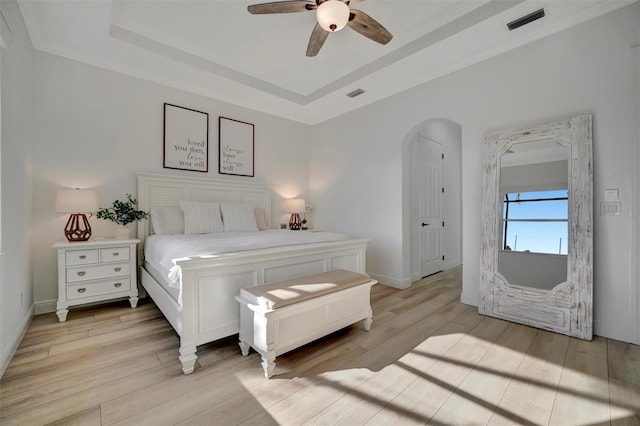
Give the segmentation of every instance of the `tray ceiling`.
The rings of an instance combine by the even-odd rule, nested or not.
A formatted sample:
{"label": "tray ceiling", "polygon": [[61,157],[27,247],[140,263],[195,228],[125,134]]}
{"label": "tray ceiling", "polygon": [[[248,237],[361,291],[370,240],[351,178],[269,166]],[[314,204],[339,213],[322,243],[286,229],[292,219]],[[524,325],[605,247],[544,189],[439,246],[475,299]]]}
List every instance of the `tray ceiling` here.
{"label": "tray ceiling", "polygon": [[[633,2],[629,0],[553,0],[544,2],[521,0],[472,1],[468,0],[371,0],[351,3],[351,7],[365,12],[383,24],[395,37],[386,47],[373,42],[348,28],[330,35],[317,57],[305,57],[308,40],[316,21],[314,12],[272,15],[249,15],[247,6],[261,1],[188,0],[110,1],[19,0],[19,5],[35,49],[224,101],[310,124],[315,124],[392,95],[477,62],[533,41]],[[542,7],[546,10],[546,17],[514,31],[508,31],[506,23]],[[364,94],[352,99],[345,94],[357,89],[365,90]]]}

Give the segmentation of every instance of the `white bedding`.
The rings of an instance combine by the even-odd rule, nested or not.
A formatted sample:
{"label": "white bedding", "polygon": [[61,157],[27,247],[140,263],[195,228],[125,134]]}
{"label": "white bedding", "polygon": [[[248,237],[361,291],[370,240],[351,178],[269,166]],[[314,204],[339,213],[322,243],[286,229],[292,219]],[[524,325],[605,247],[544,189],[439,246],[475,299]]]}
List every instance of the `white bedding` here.
{"label": "white bedding", "polygon": [[350,235],[328,232],[297,231],[279,230],[265,230],[256,232],[227,232],[191,235],[149,235],[145,241],[145,260],[155,267],[172,287],[179,288],[180,284],[180,268],[176,265],[177,261],[195,257],[285,246],[337,241],[350,239]]}

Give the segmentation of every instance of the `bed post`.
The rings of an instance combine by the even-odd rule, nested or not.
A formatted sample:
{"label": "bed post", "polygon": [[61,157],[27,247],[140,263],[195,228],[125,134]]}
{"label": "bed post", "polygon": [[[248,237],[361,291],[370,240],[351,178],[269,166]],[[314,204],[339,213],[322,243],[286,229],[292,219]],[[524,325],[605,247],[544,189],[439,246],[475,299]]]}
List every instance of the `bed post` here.
{"label": "bed post", "polygon": [[[197,286],[193,285],[196,281],[195,272],[188,270],[183,270],[181,280],[181,307],[187,306],[194,307],[191,309],[182,309],[182,324],[180,338],[179,359],[182,365],[182,369],[185,375],[191,374],[194,370],[197,358],[196,351],[196,337],[198,334],[197,326],[198,308],[198,300],[196,290]],[[187,282],[187,286],[182,284]]]}

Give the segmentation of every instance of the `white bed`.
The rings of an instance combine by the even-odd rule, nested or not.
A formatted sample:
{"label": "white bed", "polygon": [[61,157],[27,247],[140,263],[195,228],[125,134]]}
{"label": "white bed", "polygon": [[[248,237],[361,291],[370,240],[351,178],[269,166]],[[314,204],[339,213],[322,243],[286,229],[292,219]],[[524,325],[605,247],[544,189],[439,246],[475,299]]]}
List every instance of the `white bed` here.
{"label": "white bed", "polygon": [[[242,247],[240,251],[188,257],[173,261],[178,270],[179,284],[162,283],[167,271],[154,267],[145,260],[143,246],[151,231],[148,220],[138,223],[138,236],[142,242],[139,253],[141,261],[141,284],[180,336],[179,358],[185,375],[193,372],[197,356],[195,347],[239,332],[240,322],[239,306],[235,298],[243,288],[336,269],[344,269],[365,273],[365,252],[368,239],[342,239],[326,242],[311,242],[312,231],[262,231],[266,233],[284,232],[303,240],[301,244],[252,249]],[[207,201],[234,202],[252,206],[259,211],[268,226],[271,222],[271,189],[269,185],[243,181],[232,181],[150,174],[138,174],[138,198],[139,208],[146,211],[161,207],[178,207],[181,201]]]}

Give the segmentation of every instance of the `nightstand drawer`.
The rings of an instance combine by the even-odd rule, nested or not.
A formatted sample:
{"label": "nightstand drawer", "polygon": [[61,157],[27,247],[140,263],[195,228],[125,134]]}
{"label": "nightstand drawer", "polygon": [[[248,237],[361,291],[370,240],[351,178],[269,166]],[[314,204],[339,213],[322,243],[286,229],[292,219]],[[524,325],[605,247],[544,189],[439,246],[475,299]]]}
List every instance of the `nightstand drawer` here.
{"label": "nightstand drawer", "polygon": [[101,262],[115,262],[128,261],[130,257],[129,256],[129,247],[124,247],[106,248],[100,249],[100,258]]}
{"label": "nightstand drawer", "polygon": [[85,250],[70,250],[65,253],[66,261],[67,266],[90,264],[98,263],[99,259],[99,251],[96,249],[89,249]]}
{"label": "nightstand drawer", "polygon": [[131,271],[129,263],[114,263],[110,264],[81,267],[67,268],[66,273],[66,282],[71,283],[99,279],[130,275]]}
{"label": "nightstand drawer", "polygon": [[115,279],[106,281],[89,283],[68,285],[67,288],[67,299],[76,299],[124,291],[130,291],[130,280],[128,276],[122,279]]}

